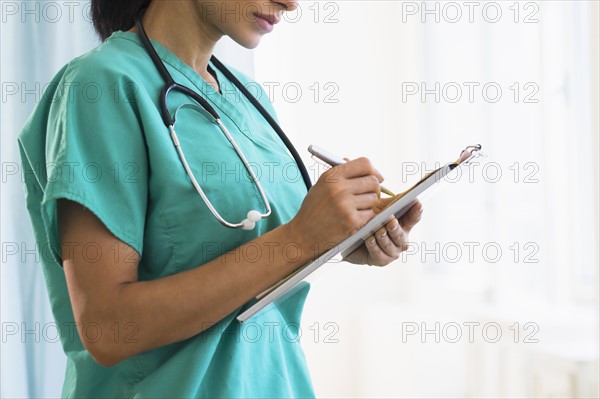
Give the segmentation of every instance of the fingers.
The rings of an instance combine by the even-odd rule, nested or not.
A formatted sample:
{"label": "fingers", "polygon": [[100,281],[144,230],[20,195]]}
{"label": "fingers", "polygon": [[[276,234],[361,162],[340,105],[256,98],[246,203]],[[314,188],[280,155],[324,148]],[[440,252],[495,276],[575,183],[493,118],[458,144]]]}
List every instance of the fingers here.
{"label": "fingers", "polygon": [[403,230],[408,234],[417,223],[421,220],[423,209],[421,203],[417,201],[417,203],[411,207],[411,208],[406,214],[402,216],[400,220],[400,224]]}
{"label": "fingers", "polygon": [[407,233],[402,229],[398,220],[394,218],[394,219],[386,224],[387,225],[376,232],[375,237],[379,246],[385,254],[393,258],[397,257],[402,251],[407,249]]}
{"label": "fingers", "polygon": [[[399,258],[400,254],[408,249],[408,232],[397,219],[393,218],[384,227],[380,229],[372,236],[367,239],[365,245],[369,254],[369,264],[379,266],[384,266]],[[414,226],[418,221],[416,218],[420,219],[421,209],[420,204],[416,204],[410,211],[405,223],[407,224],[415,222],[410,227]],[[414,212],[417,216],[409,215]]]}
{"label": "fingers", "polygon": [[368,262],[369,265],[379,266],[383,266],[388,264],[398,258],[390,256],[386,253],[384,251],[380,244],[380,241],[384,241],[385,237],[381,237],[378,233],[374,237],[372,236],[367,239],[365,244],[369,254],[368,257],[369,261]]}
{"label": "fingers", "polygon": [[398,258],[404,247],[406,245],[403,240],[404,233],[398,221],[395,218],[384,227],[380,229],[372,236],[367,239],[365,244],[369,254],[369,264],[380,266],[386,265]]}
{"label": "fingers", "polygon": [[366,157],[361,159],[333,167],[324,173],[321,177],[319,183],[333,184],[335,187],[332,191],[336,196],[343,193],[355,194],[376,193],[379,198],[381,194],[380,182],[384,180],[380,173],[374,169]]}
{"label": "fingers", "polygon": [[375,169],[368,158],[364,158],[359,158],[338,166],[341,175],[346,178],[353,178],[371,175],[376,176],[379,182],[383,182],[384,179],[380,172]]}
{"label": "fingers", "polygon": [[369,175],[342,180],[339,170],[337,174],[331,174],[322,182],[327,183],[336,183],[331,191],[332,199],[338,200],[345,196],[350,196],[352,203],[357,210],[371,209],[376,206],[380,199],[381,193],[379,181],[378,177],[373,175]]}
{"label": "fingers", "polygon": [[377,193],[379,198],[380,194],[380,185],[378,180],[375,176],[371,175],[370,176],[366,176],[352,179],[352,184],[349,188],[351,189],[353,194]]}
{"label": "fingers", "polygon": [[377,204],[379,200],[379,197],[377,193],[368,193],[366,194],[362,194],[353,196],[354,203],[355,209],[360,210],[372,210]]}
{"label": "fingers", "polygon": [[[394,245],[394,249],[399,249],[399,252],[406,251],[408,248],[408,232],[405,231],[398,220],[394,218],[393,220],[389,222],[386,226],[387,232],[387,236],[389,237],[390,243]],[[391,255],[388,251],[385,252]]]}

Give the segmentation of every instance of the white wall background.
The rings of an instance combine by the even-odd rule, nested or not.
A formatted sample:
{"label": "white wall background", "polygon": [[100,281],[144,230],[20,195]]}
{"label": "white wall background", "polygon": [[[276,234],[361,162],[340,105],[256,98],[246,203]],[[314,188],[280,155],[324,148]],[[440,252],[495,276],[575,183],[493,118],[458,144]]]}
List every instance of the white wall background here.
{"label": "white wall background", "polygon": [[[473,2],[472,15],[464,2],[367,1],[301,2],[301,15],[290,16],[277,34],[267,37],[255,54],[257,81],[275,86],[273,99],[284,126],[300,149],[314,143],[349,157],[370,156],[387,178],[386,186],[401,190],[418,176],[438,162],[451,161],[465,145],[481,143],[489,157],[480,166],[425,203],[424,219],[411,235],[411,254],[384,270],[334,263],[318,273],[306,306],[303,329],[305,346],[319,397],[598,397],[598,3],[585,1],[519,2]],[[493,344],[496,328],[500,328],[502,339]],[[453,343],[459,325],[463,338]],[[469,322],[474,328],[473,343],[469,339]],[[495,88],[503,90],[497,99]]]}
{"label": "white wall background", "polygon": [[[224,60],[253,75],[270,91],[283,127],[302,153],[311,142],[350,157],[370,156],[386,177],[386,186],[400,191],[437,162],[450,161],[467,144],[482,143],[488,156],[478,168],[426,202],[423,222],[410,235],[414,244],[405,258],[384,269],[332,263],[315,275],[303,322],[303,341],[318,397],[598,397],[598,108],[598,3],[594,1],[510,2],[475,2],[471,22],[466,2],[338,1],[304,1],[296,15],[291,15],[253,52],[239,50],[230,42],[218,49]],[[2,1],[1,50],[2,259],[1,276],[1,397],[58,397],[65,363],[60,344],[9,333],[9,328],[52,322],[41,273],[33,255],[19,247],[16,256],[12,245],[33,242],[19,178],[12,175],[11,166],[19,163],[15,137],[38,99],[35,82],[48,82],[63,64],[97,44],[85,15],[87,3],[27,2],[31,13],[24,12],[25,3]],[[499,86],[503,94],[495,103],[481,91],[488,84],[490,97]],[[422,98],[421,85],[433,90],[439,81],[439,103],[435,91]],[[58,19],[48,4],[58,4],[62,13]],[[500,341],[491,344],[497,327],[503,333]],[[307,157],[307,164],[316,172],[322,169]],[[463,336],[452,344],[458,325]],[[473,100],[469,98],[468,85],[475,87]],[[469,339],[469,324],[474,327],[473,343]],[[462,87],[462,97],[457,98],[456,87]],[[503,14],[494,22],[498,8]]]}

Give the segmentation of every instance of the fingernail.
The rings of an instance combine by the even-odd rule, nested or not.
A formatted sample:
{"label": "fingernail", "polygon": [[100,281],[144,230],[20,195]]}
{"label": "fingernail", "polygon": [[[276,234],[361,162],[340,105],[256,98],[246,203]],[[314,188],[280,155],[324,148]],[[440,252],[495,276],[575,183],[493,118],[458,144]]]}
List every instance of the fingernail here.
{"label": "fingernail", "polygon": [[389,230],[391,232],[396,231],[399,227],[399,223],[397,224]]}
{"label": "fingernail", "polygon": [[368,241],[370,245],[374,245],[376,241],[376,239],[374,238],[370,238],[372,239],[368,239],[370,240]]}
{"label": "fingernail", "polygon": [[387,235],[387,231],[385,231],[381,233],[380,236],[381,237],[383,238],[384,237]]}

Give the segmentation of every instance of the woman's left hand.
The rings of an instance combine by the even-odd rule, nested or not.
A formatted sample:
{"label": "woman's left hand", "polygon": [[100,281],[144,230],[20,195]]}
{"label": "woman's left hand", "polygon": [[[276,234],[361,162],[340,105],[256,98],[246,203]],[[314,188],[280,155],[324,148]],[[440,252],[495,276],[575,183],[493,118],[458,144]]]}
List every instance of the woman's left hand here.
{"label": "woman's left hand", "polygon": [[[373,266],[385,266],[395,260],[397,260],[402,252],[408,249],[408,235],[412,228],[420,221],[422,213],[422,204],[418,201],[411,209],[398,220],[394,218],[372,236],[365,241],[365,244],[347,256],[342,260],[357,264],[367,264]],[[378,213],[382,211],[394,198],[383,198],[374,209]]]}

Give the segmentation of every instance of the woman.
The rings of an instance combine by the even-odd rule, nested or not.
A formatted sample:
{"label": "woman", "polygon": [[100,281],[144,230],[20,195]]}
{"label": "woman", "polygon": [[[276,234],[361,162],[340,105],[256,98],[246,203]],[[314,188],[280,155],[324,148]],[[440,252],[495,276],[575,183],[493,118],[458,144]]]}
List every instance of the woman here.
{"label": "woman", "polygon": [[[289,165],[298,167],[270,125],[210,59],[216,42],[225,34],[244,47],[254,48],[284,14],[297,6],[293,0],[255,2],[173,1],[138,1],[116,2],[93,0],[93,22],[104,43],[91,52],[73,60],[60,71],[19,137],[21,155],[27,168],[27,202],[37,240],[51,250],[43,265],[53,311],[68,359],[63,397],[314,397],[314,393],[301,347],[292,327],[298,325],[308,286],[284,301],[270,305],[252,319],[254,331],[245,330],[234,318],[253,297],[364,225],[386,202],[380,199],[379,183],[384,179],[366,159],[354,160],[326,172],[308,193],[302,179],[290,178]],[[173,80],[200,93],[211,103],[255,170],[272,208],[270,216],[256,222],[253,230],[226,228],[217,221],[190,181],[163,120],[159,100],[165,81],[140,40],[144,30]],[[173,91],[167,101],[169,116],[176,114],[176,130],[192,172],[214,207],[228,221],[244,220],[249,210],[266,211],[261,195],[228,140],[187,94]],[[399,221],[393,220],[352,257],[353,262],[385,265],[397,258],[406,245],[408,231],[420,220],[420,203]],[[274,116],[265,94],[260,103]],[[246,76],[233,72],[245,85],[251,83]],[[143,15],[136,28],[134,18]]]}

